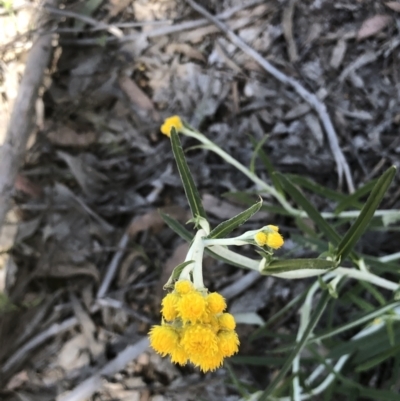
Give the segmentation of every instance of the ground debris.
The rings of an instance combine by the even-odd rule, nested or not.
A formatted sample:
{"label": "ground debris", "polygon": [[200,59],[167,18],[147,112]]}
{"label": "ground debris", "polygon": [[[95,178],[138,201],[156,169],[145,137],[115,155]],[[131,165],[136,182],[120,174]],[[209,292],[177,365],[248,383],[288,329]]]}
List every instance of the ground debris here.
{"label": "ground debris", "polygon": [[[305,176],[332,189],[345,191],[336,180],[334,158],[328,146],[327,135],[315,110],[288,86],[267,75],[251,57],[237,48],[215,25],[203,19],[184,2],[175,0],[91,1],[88,8],[75,1],[63,2],[58,12],[67,11],[73,14],[55,15],[52,28],[58,36],[52,62],[38,102],[38,120],[14,189],[15,205],[0,236],[0,291],[4,290],[13,302],[0,324],[0,366],[16,361],[4,376],[5,400],[27,399],[41,401],[55,399],[95,375],[99,385],[91,400],[158,401],[202,399],[235,401],[240,396],[226,380],[230,377],[225,368],[202,377],[193,366],[177,367],[145,347],[117,373],[96,376],[129,345],[137,343],[159,319],[160,300],[173,268],[184,260],[189,246],[165,225],[158,210],[173,217],[193,233],[186,202],[169,142],[158,130],[164,117],[178,114],[245,165],[252,163],[254,147],[248,136],[259,142],[277,171]],[[350,164],[357,188],[390,164],[398,164],[399,141],[395,134],[400,122],[399,59],[397,50],[400,44],[393,22],[400,9],[397,2],[385,2],[273,1],[268,4],[233,0],[199,2],[214,15],[218,15],[234,33],[286,75],[294,78],[325,104],[337,132],[338,142]],[[212,153],[192,146],[198,144],[190,138],[182,138],[188,162],[213,225],[248,208],[239,195],[256,191],[249,180]],[[283,306],[305,283],[285,285],[277,279],[257,277],[208,259],[205,280],[210,289],[226,290],[234,313],[247,313],[257,325]],[[30,37],[28,29],[32,7],[18,8],[9,16],[2,5],[0,50],[3,62],[0,68],[0,126],[5,127],[14,102]],[[294,252],[304,255],[293,240],[289,219],[262,211],[245,224],[252,229],[276,219]],[[261,387],[257,375],[272,373],[268,367],[258,371],[232,365],[251,388]],[[266,182],[272,182],[261,160],[255,157],[254,168]],[[98,295],[113,260],[118,262],[104,294]],[[312,201],[319,210],[332,210],[332,205],[314,196]],[[291,315],[282,325],[283,333],[298,318]],[[244,353],[257,354],[257,346],[244,344]],[[399,207],[399,191],[392,195],[390,207]],[[243,325],[243,340],[255,327]],[[19,334],[14,337],[16,320]]]}

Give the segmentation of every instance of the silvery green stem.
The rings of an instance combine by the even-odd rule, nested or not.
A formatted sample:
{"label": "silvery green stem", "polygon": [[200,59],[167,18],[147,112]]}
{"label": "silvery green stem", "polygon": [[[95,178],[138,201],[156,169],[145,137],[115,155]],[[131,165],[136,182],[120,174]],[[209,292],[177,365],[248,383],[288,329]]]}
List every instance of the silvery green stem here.
{"label": "silvery green stem", "polygon": [[339,267],[332,271],[333,274],[343,276],[347,276],[355,279],[369,282],[380,287],[388,289],[392,291],[395,291],[399,289],[399,284],[380,277],[376,275],[366,271],[361,271],[356,269],[350,268]]}
{"label": "silvery green stem", "polygon": [[194,271],[193,272],[193,279],[195,288],[204,288],[204,285],[202,275],[202,263],[203,259],[204,247],[202,238],[207,234],[202,228],[196,234],[194,239],[192,243],[186,256],[185,261],[193,260],[193,262],[186,266],[182,271],[178,279],[183,279],[190,280],[190,272]]}

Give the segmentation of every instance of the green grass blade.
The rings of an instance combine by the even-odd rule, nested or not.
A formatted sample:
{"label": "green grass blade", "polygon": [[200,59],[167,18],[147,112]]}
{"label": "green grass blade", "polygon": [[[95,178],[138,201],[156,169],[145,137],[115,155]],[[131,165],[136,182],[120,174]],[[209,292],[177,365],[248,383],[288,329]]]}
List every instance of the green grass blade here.
{"label": "green grass blade", "polygon": [[201,199],[185,158],[184,154],[179,137],[174,127],[172,127],[171,132],[171,140],[172,148],[182,182],[189,205],[194,219],[198,217],[202,217],[207,220],[207,217],[201,201]]}
{"label": "green grass blade", "polygon": [[298,342],[283,366],[279,372],[261,395],[257,401],[267,401],[269,396],[271,396],[274,391],[280,382],[281,383],[287,373],[291,367],[293,361],[296,357],[302,350],[306,344],[308,339],[323,313],[328,302],[330,298],[329,291],[324,291],[321,295],[320,299],[301,338],[299,342]]}
{"label": "green grass blade", "polygon": [[263,337],[268,327],[280,317],[282,316],[295,305],[306,297],[307,293],[307,291],[302,291],[304,292],[300,294],[295,297],[290,301],[282,308],[270,318],[269,319],[263,326],[256,330],[250,335],[249,342],[251,342],[259,338]]}
{"label": "green grass blade", "polygon": [[395,356],[396,354],[400,352],[400,343],[377,356],[357,366],[355,370],[356,372],[360,372],[368,370],[380,364],[386,360],[390,358]]}
{"label": "green grass blade", "polygon": [[[272,164],[269,158],[262,148],[262,146],[268,137],[266,137],[258,143],[256,141],[251,135],[250,140],[255,148],[254,155],[258,154],[259,158],[263,163],[272,181],[273,185],[278,192],[284,195],[284,192],[281,184],[274,174],[275,173],[275,169]],[[254,167],[255,157],[253,157],[250,166],[251,171],[254,171]]]}
{"label": "green grass blade", "polygon": [[164,290],[173,288],[174,281],[178,279],[181,273],[186,266],[194,262],[193,260],[189,260],[180,264],[174,268],[172,273],[166,284],[163,287]]}
{"label": "green grass blade", "polygon": [[348,330],[352,329],[356,327],[369,322],[376,318],[377,318],[390,311],[394,308],[400,306],[400,301],[396,301],[375,309],[374,311],[364,314],[360,317],[356,319],[352,319],[350,322],[320,334],[318,334],[308,342],[318,342],[327,338],[329,338]]}
{"label": "green grass blade", "polygon": [[358,189],[352,194],[348,196],[337,205],[335,209],[335,213],[339,214],[341,212],[349,208],[354,208],[361,209],[363,205],[363,204],[359,202],[359,199],[364,196],[368,194],[373,188],[376,183],[377,179],[373,180],[372,180]]}
{"label": "green grass blade", "polygon": [[212,230],[206,238],[209,239],[222,238],[226,236],[235,229],[244,223],[256,213],[259,211],[262,205],[262,201],[261,197],[259,201],[249,208],[230,219],[220,224]]}
{"label": "green grass blade", "polygon": [[364,206],[355,222],[350,228],[338,246],[336,253],[337,260],[344,260],[349,254],[358,240],[365,231],[369,223],[392,181],[396,172],[396,167],[392,166],[380,177],[370,194]]}
{"label": "green grass blade", "polygon": [[176,233],[182,238],[185,240],[190,242],[193,239],[194,235],[189,231],[175,219],[170,216],[169,215],[162,212],[159,212],[162,218],[167,225]]}
{"label": "green grass blade", "polygon": [[339,202],[346,200],[347,196],[338,192],[325,187],[316,183],[305,177],[293,174],[286,174],[286,177],[291,180],[291,182],[303,188],[305,188],[313,192],[326,198],[334,200]]}
{"label": "green grass blade", "polygon": [[315,223],[324,234],[329,240],[331,242],[336,246],[340,241],[340,237],[338,233],[331,227],[321,215],[318,211],[307,199],[293,184],[289,178],[284,175],[280,173],[275,173],[279,179],[282,185],[285,190],[303,209],[307,214]]}
{"label": "green grass blade", "polygon": [[321,259],[285,259],[281,260],[274,260],[259,273],[266,274],[273,274],[292,271],[299,270],[311,269],[324,270],[329,270],[335,268],[336,264],[332,261]]}

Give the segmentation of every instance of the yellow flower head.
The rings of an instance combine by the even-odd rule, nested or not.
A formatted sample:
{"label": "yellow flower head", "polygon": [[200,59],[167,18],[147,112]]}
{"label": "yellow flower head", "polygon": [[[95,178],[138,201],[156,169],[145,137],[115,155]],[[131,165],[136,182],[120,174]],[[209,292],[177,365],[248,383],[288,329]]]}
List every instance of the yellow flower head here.
{"label": "yellow flower head", "polygon": [[207,303],[208,310],[213,314],[218,314],[223,312],[226,308],[226,303],[224,299],[219,293],[215,292],[213,292],[208,295],[206,299]]}
{"label": "yellow flower head", "polygon": [[197,357],[192,358],[192,362],[194,365],[199,367],[203,372],[212,371],[216,370],[217,368],[221,367],[224,358],[222,354],[218,352],[216,354],[204,356],[202,355],[195,356]]}
{"label": "yellow flower head", "polygon": [[175,349],[177,347],[179,340],[179,336],[176,330],[171,327],[165,325],[161,326],[157,325],[158,326],[153,326],[149,334],[150,338],[150,343],[153,349],[157,352],[163,356],[165,356]]}
{"label": "yellow flower head", "polygon": [[174,293],[170,293],[166,295],[162,301],[162,309],[161,311],[163,316],[167,321],[171,321],[175,319],[178,315],[178,313],[176,307],[178,300],[179,302],[179,296]]}
{"label": "yellow flower head", "polygon": [[234,330],[236,326],[236,323],[233,316],[229,313],[223,313],[218,319],[219,325],[221,330]]}
{"label": "yellow flower head", "polygon": [[161,132],[165,135],[169,137],[170,137],[172,127],[174,127],[178,133],[183,128],[183,124],[179,116],[175,115],[166,119],[161,127]]}
{"label": "yellow flower head", "polygon": [[271,248],[276,249],[280,248],[283,244],[284,242],[283,237],[279,233],[276,226],[269,226],[267,227],[271,228],[272,232],[258,232],[254,237],[255,242],[260,246],[268,246]]}
{"label": "yellow flower head", "polygon": [[181,296],[180,300],[178,301],[177,306],[178,315],[184,323],[189,322],[193,323],[200,320],[203,315],[206,311],[206,302],[205,298],[201,293],[193,291]]}
{"label": "yellow flower head", "polygon": [[171,351],[171,361],[180,365],[184,365],[187,363],[188,357],[188,356],[184,349],[179,345]]}
{"label": "yellow flower head", "polygon": [[200,324],[196,324],[184,328],[181,341],[181,345],[186,352],[189,356],[193,362],[197,358],[203,357],[206,358],[215,354],[218,352],[217,337],[215,333],[211,329]]}
{"label": "yellow flower head", "polygon": [[176,292],[182,295],[186,294],[192,291],[193,289],[193,285],[191,281],[187,280],[180,280],[175,283],[175,287],[174,287]]}
{"label": "yellow flower head", "polygon": [[224,357],[229,357],[238,352],[239,340],[237,335],[236,332],[232,331],[221,331],[218,335],[218,347],[220,352],[223,356]]}
{"label": "yellow flower head", "polygon": [[196,290],[190,280],[180,280],[175,283],[175,290],[165,296],[162,302],[162,309],[163,321],[162,325],[153,326],[149,333],[151,347],[162,356],[170,355],[172,362],[183,365],[190,361],[204,372],[215,370],[221,366],[225,357],[231,356],[238,351],[239,342],[237,334],[234,330],[236,325],[234,318],[231,314],[222,312],[226,309],[226,303],[223,297],[216,292],[206,295],[206,289]]}

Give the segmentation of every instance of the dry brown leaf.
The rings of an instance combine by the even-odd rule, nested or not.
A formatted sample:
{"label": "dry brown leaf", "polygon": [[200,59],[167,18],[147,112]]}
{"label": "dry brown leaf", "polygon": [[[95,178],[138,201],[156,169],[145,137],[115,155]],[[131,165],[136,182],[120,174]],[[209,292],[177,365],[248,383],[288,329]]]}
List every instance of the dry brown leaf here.
{"label": "dry brown leaf", "polygon": [[52,130],[51,129],[47,135],[50,142],[56,145],[61,146],[86,147],[96,142],[97,136],[95,132],[91,131],[86,132],[78,133],[74,130],[66,126],[60,126]]}
{"label": "dry brown leaf", "polygon": [[110,17],[114,17],[117,15],[129,6],[132,1],[133,0],[110,0],[109,3],[109,13]]}
{"label": "dry brown leaf", "polygon": [[158,120],[159,118],[158,114],[154,107],[153,103],[149,97],[145,93],[131,78],[123,74],[118,81],[121,89],[127,96],[131,102],[140,109],[147,112],[152,112],[152,115],[155,120]]}
{"label": "dry brown leaf", "polygon": [[11,378],[6,386],[6,389],[11,391],[15,390],[23,384],[28,381],[29,381],[29,378],[27,372],[24,370],[16,374]]}
{"label": "dry brown leaf", "polygon": [[378,14],[364,21],[357,34],[357,40],[361,40],[367,38],[376,34],[383,30],[390,23],[392,19],[389,15],[382,14]]}
{"label": "dry brown leaf", "polygon": [[33,198],[39,198],[42,194],[42,188],[36,184],[32,183],[28,178],[20,174],[18,174],[14,185],[15,189],[25,193],[25,194],[29,195]]}
{"label": "dry brown leaf", "polygon": [[205,57],[203,55],[200,51],[189,45],[184,43],[172,43],[166,47],[166,52],[170,54],[177,53],[181,53],[185,55],[189,58],[190,58],[204,62],[206,61]]}
{"label": "dry brown leaf", "polygon": [[338,69],[342,62],[346,52],[347,48],[347,44],[346,40],[342,39],[340,39],[337,43],[332,52],[330,63],[330,66],[334,69]]}
{"label": "dry brown leaf", "polygon": [[387,7],[394,11],[399,12],[400,12],[400,2],[395,1],[392,1],[384,3]]}
{"label": "dry brown leaf", "polygon": [[70,371],[81,368],[86,365],[90,364],[90,357],[86,351],[88,347],[87,340],[84,334],[79,334],[65,342],[61,350],[57,354],[57,361],[58,365],[66,371]]}

